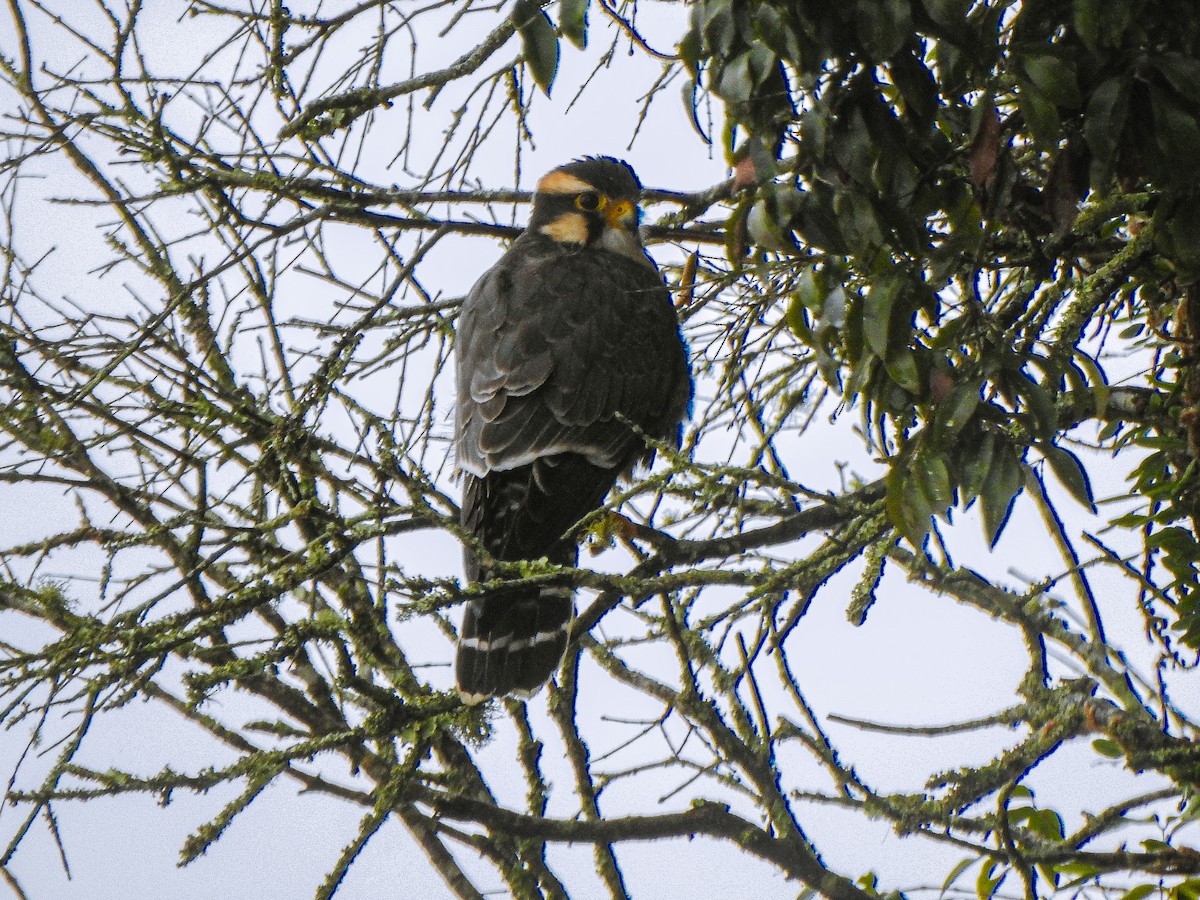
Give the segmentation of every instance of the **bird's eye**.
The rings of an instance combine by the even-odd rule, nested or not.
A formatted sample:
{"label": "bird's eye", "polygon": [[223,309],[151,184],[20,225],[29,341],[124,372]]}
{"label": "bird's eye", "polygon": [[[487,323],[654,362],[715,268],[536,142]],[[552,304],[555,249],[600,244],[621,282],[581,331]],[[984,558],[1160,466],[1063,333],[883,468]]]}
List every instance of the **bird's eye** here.
{"label": "bird's eye", "polygon": [[596,211],[602,208],[605,204],[605,198],[594,192],[585,192],[578,195],[576,199],[576,205],[579,209],[589,212]]}

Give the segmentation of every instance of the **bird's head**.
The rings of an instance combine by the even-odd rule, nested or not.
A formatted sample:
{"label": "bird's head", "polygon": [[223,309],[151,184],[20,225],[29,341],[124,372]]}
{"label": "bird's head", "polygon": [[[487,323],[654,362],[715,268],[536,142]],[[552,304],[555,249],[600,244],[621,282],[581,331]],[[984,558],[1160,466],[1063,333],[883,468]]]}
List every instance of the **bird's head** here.
{"label": "bird's head", "polygon": [[641,243],[638,230],[641,213],[638,203],[642,187],[632,168],[625,162],[609,157],[586,157],[554,169],[538,180],[528,229],[544,234],[561,243],[604,248],[630,257],[640,262],[652,265]]}

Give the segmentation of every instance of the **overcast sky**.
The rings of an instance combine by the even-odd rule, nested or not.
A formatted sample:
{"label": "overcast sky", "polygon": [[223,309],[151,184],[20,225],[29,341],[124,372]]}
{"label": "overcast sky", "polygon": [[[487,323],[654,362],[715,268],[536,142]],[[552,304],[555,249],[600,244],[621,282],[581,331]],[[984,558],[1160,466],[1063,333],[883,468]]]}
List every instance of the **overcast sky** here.
{"label": "overcast sky", "polygon": [[[68,880],[49,829],[35,823],[10,866],[32,900],[95,900],[166,897],[282,900],[310,896],[356,832],[363,811],[325,796],[298,794],[295,782],[279,780],[203,856],[183,870],[174,865],[185,839],[240,790],[228,785],[200,796],[178,791],[166,808],[143,796],[58,805],[58,827],[72,869]],[[990,714],[1011,705],[1025,662],[1019,633],[888,575],[865,626],[849,625],[844,609],[859,569],[840,575],[822,592],[790,640],[800,682],[817,712],[906,724],[935,724]],[[724,157],[697,139],[672,88],[655,103],[649,125],[629,147],[639,112],[638,99],[659,68],[641,53],[622,58],[567,109],[607,40],[597,34],[587,55],[565,46],[553,99],[535,99],[534,144],[523,152],[524,189],[544,171],[582,154],[607,154],[629,159],[648,188],[704,189],[726,177]],[[59,157],[39,162],[45,181],[24,185],[21,241],[27,254],[52,250],[41,271],[43,290],[115,310],[133,305],[119,281],[93,272],[107,252],[97,227],[105,213],[48,203],[76,182]],[[621,845],[618,855],[635,896],[793,898],[800,887],[727,845],[699,840]],[[962,852],[899,839],[887,827],[844,812],[801,804],[803,822],[830,866],[847,872],[877,871],[887,884],[937,885]],[[149,773],[167,766],[189,772],[228,758],[228,752],[167,710],[137,700],[98,721],[88,738],[87,762]],[[885,737],[830,723],[830,731],[863,778],[880,789],[915,790],[939,768],[987,760],[1006,743],[996,729],[943,739]],[[1013,586],[1063,570],[1030,502],[1022,500],[996,551],[987,552],[975,515],[958,515],[946,538],[955,560]],[[437,898],[450,894],[401,826],[392,821],[371,841],[337,896],[347,898]],[[803,439],[784,444],[792,475],[816,490],[838,486],[844,466],[867,479],[879,474],[854,433],[852,411],[832,423],[822,415]],[[1032,777],[1046,802],[1070,809],[1099,809],[1103,798],[1132,779],[1079,744],[1057,755]],[[75,520],[73,499],[5,483],[0,499],[10,514],[0,518],[0,545],[26,540]],[[452,238],[441,245],[422,272],[425,288],[459,297],[503,249],[493,241]],[[211,34],[204,18],[174,21],[184,3],[162,2],[151,13],[163,64],[185,69]],[[1097,570],[1093,581],[1111,632],[1135,634],[1141,626],[1126,585]],[[519,807],[526,790],[515,769],[504,779],[514,735],[503,723],[482,760],[495,759],[496,794]],[[429,535],[411,544],[431,574],[459,574],[459,548],[444,535]],[[34,34],[35,52],[63,69],[80,53],[42,21]],[[552,866],[566,877],[593,869],[589,846],[552,849]],[[449,685],[451,646],[437,636],[424,649],[432,680]],[[589,714],[620,717],[632,713],[610,685],[587,696]],[[26,751],[26,736],[20,727],[0,734],[0,769],[10,771]],[[73,557],[78,570],[41,573],[70,579],[73,594],[84,596],[101,560]],[[511,187],[512,152],[476,168],[489,187]],[[437,118],[451,107],[443,103],[411,138],[429,153],[442,137]],[[359,163],[383,184],[406,182],[383,156]],[[385,372],[363,383],[384,409],[394,402],[395,389]],[[297,311],[320,317],[337,298],[331,295],[297,297]],[[6,641],[34,640],[37,626],[0,618]],[[813,762],[796,756],[790,776],[826,788]],[[1088,458],[1098,471],[1097,496],[1122,490],[1103,460]],[[619,744],[626,732],[614,726],[592,738],[594,756]],[[1174,699],[1193,711],[1199,705],[1194,680],[1181,680]],[[0,840],[9,841],[24,810],[0,810]],[[647,4],[641,13],[651,35],[655,17],[679,17],[681,9]],[[605,797],[609,814],[645,796],[623,796],[620,788]],[[545,723],[545,697],[530,703],[535,723]],[[21,784],[31,785],[41,763],[30,757]],[[351,248],[367,236],[347,228],[338,234]],[[402,134],[400,112],[377,125]],[[628,567],[629,558],[616,554],[599,565]],[[561,785],[570,783],[566,768],[549,762]],[[590,685],[606,685],[594,668],[584,667]],[[0,51],[11,56],[5,26],[0,25]],[[680,251],[656,246],[651,251],[663,260]],[[421,58],[418,68],[444,65],[444,59]],[[1101,527],[1079,513],[1077,527]],[[699,451],[719,453],[716,441]],[[490,872],[482,861],[468,871]],[[663,795],[676,784],[664,779]]]}

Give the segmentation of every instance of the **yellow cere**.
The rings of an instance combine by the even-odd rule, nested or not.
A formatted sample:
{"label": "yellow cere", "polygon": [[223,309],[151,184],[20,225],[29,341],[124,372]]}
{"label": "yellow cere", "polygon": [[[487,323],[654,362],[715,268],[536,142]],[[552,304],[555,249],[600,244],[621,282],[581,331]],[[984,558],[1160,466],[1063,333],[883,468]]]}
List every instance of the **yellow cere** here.
{"label": "yellow cere", "polygon": [[609,225],[613,227],[625,227],[632,224],[636,224],[637,213],[635,204],[628,200],[621,200],[610,206],[606,212],[605,217]]}

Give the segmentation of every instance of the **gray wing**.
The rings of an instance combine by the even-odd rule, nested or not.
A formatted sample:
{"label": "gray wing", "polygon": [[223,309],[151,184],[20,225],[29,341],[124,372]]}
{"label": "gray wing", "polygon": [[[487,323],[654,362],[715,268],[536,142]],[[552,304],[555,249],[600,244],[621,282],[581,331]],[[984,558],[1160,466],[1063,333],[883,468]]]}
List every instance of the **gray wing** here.
{"label": "gray wing", "polygon": [[602,469],[630,464],[643,450],[643,440],[617,417],[619,413],[655,438],[672,439],[691,394],[686,354],[668,292],[653,269],[610,254],[576,253],[520,242],[476,284],[466,299],[457,330],[457,448],[459,468],[477,475],[516,468],[550,455],[575,452]]}

